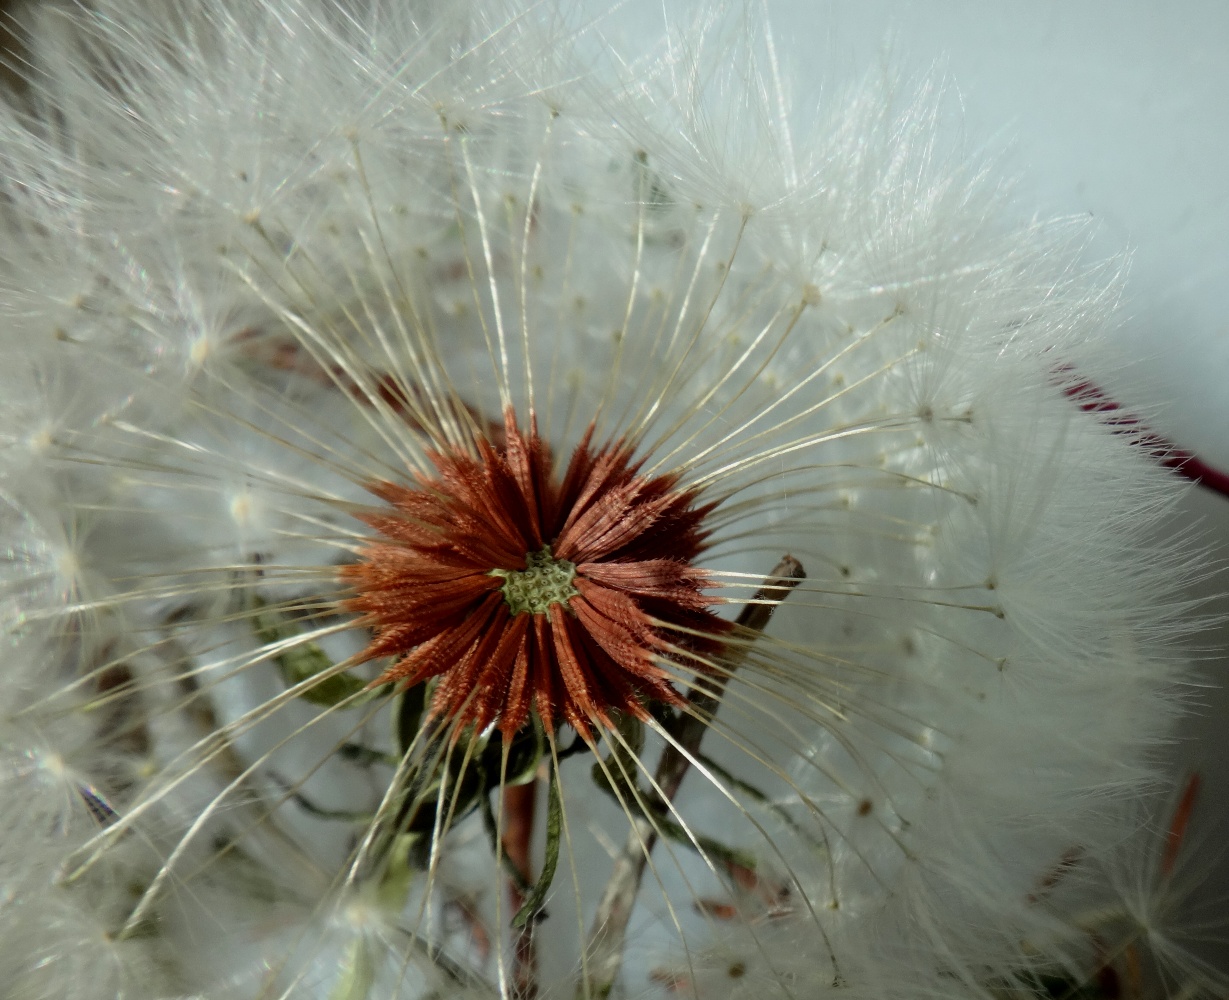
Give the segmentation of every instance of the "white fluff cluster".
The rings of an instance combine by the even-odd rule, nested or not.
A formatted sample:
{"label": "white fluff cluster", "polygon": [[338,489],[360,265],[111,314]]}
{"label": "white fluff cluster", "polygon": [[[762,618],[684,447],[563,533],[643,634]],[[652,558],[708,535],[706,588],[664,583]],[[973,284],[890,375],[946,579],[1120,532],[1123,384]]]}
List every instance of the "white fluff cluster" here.
{"label": "white fluff cluster", "polygon": [[[8,637],[0,677],[0,980],[19,998],[378,998],[512,995],[970,997],[1090,979],[1105,962],[1084,904],[1098,897],[1097,864],[1131,827],[1130,802],[1155,776],[1149,753],[1170,729],[1183,667],[1172,647],[1184,610],[1173,598],[1191,563],[1145,542],[1178,489],[1144,454],[1070,401],[1064,390],[1098,375],[1116,290],[1114,268],[1081,269],[1077,228],[1014,223],[1002,190],[939,143],[935,95],[864,86],[829,94],[800,131],[757,36],[729,18],[679,32],[655,62],[606,76],[572,56],[570,30],[546,7],[307,0],[99,1],[35,23],[28,88],[0,113],[0,529],[0,614]],[[711,588],[731,619],[786,552],[807,574],[745,653],[660,836],[620,936],[593,923],[651,777],[662,734],[604,736],[605,780],[587,752],[554,763],[563,800],[559,867],[534,938],[536,984],[516,985],[517,937],[482,810],[438,816],[422,856],[372,866],[374,830],[390,822],[407,781],[387,698],[354,692],[377,671],[335,669],[367,641],[338,605],[337,567],[353,559],[369,530],[353,516],[372,478],[411,482],[462,423],[499,420],[504,405],[535,413],[555,455],[566,457],[592,421],[598,440],[626,436],[654,474],[674,473],[712,502]],[[539,800],[534,870],[549,847],[544,793]],[[614,938],[616,975],[594,969]]]}

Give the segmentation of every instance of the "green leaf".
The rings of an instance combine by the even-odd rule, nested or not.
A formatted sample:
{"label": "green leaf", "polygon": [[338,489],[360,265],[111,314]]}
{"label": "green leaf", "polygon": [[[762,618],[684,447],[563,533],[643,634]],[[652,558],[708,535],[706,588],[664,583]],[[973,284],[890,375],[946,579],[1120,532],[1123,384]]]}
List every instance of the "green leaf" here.
{"label": "green leaf", "polygon": [[[317,643],[308,641],[289,648],[273,658],[287,687],[292,687],[325,673],[333,668],[335,664]],[[331,707],[362,693],[367,686],[362,680],[348,673],[338,673],[324,677],[306,690],[299,696],[314,704]],[[268,645],[283,643],[297,635],[300,631],[292,622],[287,622],[284,615],[263,610],[268,606],[259,596],[251,597],[253,612],[253,628],[259,640]]]}
{"label": "green leaf", "polygon": [[512,927],[517,928],[522,927],[531,920],[536,919],[541,910],[555,874],[559,856],[562,833],[562,807],[559,789],[558,774],[553,772],[550,779],[547,818],[547,835],[544,861],[542,871],[536,883],[512,921]]}
{"label": "green leaf", "polygon": [[417,872],[421,871],[425,865],[418,863],[429,854],[429,837],[417,834],[401,833],[390,838],[387,851],[382,854],[383,863],[379,865],[378,900],[387,912],[399,912],[404,909]]}
{"label": "green leaf", "polygon": [[[307,643],[276,658],[288,688],[332,669],[335,663],[314,643]],[[303,692],[300,697],[314,704],[331,707],[362,693],[367,685],[362,680],[348,673],[338,673],[324,678]]]}
{"label": "green leaf", "polygon": [[340,968],[336,983],[329,995],[329,1000],[367,1000],[374,982],[376,969],[370,942],[359,936],[350,943]]}

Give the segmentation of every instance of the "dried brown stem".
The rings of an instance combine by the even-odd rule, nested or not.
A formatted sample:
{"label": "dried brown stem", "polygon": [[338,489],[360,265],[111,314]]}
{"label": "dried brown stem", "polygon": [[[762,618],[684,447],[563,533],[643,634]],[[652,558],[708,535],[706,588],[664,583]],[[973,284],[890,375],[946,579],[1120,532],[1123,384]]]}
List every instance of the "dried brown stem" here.
{"label": "dried brown stem", "polygon": [[[649,856],[658,839],[658,830],[646,815],[632,816],[632,827],[603,892],[587,942],[588,963],[578,994],[584,1000],[602,1000],[610,994],[620,969],[627,925]],[[672,740],[665,746],[653,777],[658,791],[647,797],[647,811],[668,812],[719,705],[727,682],[746,656],[746,645],[730,648],[723,661],[724,673],[705,678],[704,687],[694,686],[678,719],[666,729]],[[777,607],[806,576],[800,561],[786,554],[736,618],[737,632],[758,634],[765,629]]]}

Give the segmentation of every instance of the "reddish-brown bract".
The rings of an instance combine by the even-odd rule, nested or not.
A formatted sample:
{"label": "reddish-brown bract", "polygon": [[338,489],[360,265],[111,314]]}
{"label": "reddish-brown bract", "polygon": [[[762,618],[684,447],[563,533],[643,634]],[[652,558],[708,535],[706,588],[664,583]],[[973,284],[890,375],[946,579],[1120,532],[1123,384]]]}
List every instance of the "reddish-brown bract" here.
{"label": "reddish-brown bract", "polygon": [[[375,683],[417,684],[439,676],[429,712],[460,730],[471,724],[479,730],[494,722],[506,736],[526,726],[532,705],[549,731],[561,719],[588,737],[594,724],[611,727],[611,709],[644,718],[646,701],[681,702],[662,657],[716,653],[730,625],[708,610],[714,601],[703,593],[707,574],[691,565],[706,546],[703,522],[713,505],[697,505],[695,492],[678,488],[678,476],[645,476],[622,441],[594,448],[591,428],[577,446],[561,478],[556,476],[532,415],[526,434],[510,408],[505,414],[504,441],[476,440],[476,454],[430,453],[436,476],[417,475],[415,486],[376,481],[368,489],[390,506],[361,518],[383,537],[362,549],[360,562],[341,571],[357,595],[346,602],[376,634],[359,658],[398,657]],[[573,594],[538,611],[514,610],[503,594],[504,577],[492,571],[526,571],[529,556],[548,547],[554,560],[574,564]],[[702,667],[693,659],[681,673],[685,677]]]}

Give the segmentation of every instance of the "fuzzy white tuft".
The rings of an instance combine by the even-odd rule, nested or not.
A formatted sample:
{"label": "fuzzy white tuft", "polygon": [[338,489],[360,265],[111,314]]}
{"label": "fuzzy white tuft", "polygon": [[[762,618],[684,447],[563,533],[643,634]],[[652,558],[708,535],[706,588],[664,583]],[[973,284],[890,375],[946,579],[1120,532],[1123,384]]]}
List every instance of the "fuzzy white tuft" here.
{"label": "fuzzy white tuft", "polygon": [[[1118,265],[1084,266],[1078,225],[1017,222],[1002,186],[940,141],[941,93],[880,83],[835,89],[803,117],[789,108],[773,43],[753,19],[715,17],[672,35],[654,63],[604,75],[580,65],[566,21],[548,5],[331,3],[324,0],[99,1],[36,19],[28,92],[0,115],[1,514],[8,539],[0,612],[17,650],[3,669],[0,968],[30,996],[359,998],[510,995],[973,997],[1093,974],[1097,961],[1072,883],[1133,827],[1130,802],[1159,777],[1152,754],[1178,712],[1184,607],[1174,596],[1197,562],[1147,541],[1179,490],[1149,456],[1066,397],[1109,354]],[[703,491],[713,543],[701,562],[731,620],[787,552],[807,571],[761,636],[741,634],[728,661],[678,653],[661,661],[684,692],[733,671],[681,792],[656,814],[646,808],[671,716],[600,735],[598,764],[552,733],[537,769],[514,777],[560,788],[559,831],[547,833],[547,794],[538,795],[532,869],[557,845],[561,862],[527,960],[478,799],[503,823],[513,775],[462,803],[461,755],[482,753],[491,732],[427,767],[393,723],[407,710],[356,690],[379,672],[349,663],[367,642],[343,607],[337,567],[354,559],[370,532],[356,517],[371,479],[405,482],[507,407],[536,414],[553,454],[565,459],[586,429],[633,442],[646,470]],[[621,897],[610,888],[646,836],[659,838],[646,872]],[[411,831],[400,804],[428,788],[436,821]]]}

